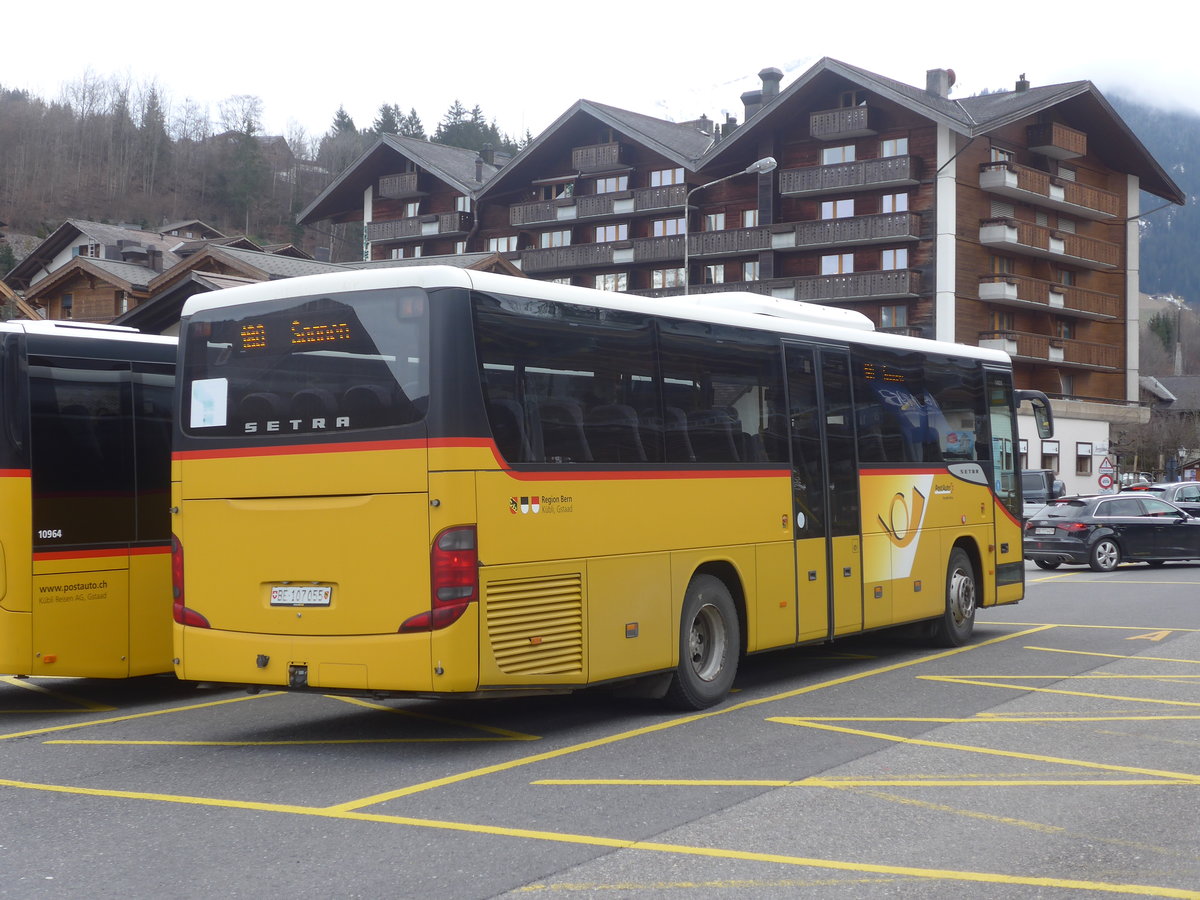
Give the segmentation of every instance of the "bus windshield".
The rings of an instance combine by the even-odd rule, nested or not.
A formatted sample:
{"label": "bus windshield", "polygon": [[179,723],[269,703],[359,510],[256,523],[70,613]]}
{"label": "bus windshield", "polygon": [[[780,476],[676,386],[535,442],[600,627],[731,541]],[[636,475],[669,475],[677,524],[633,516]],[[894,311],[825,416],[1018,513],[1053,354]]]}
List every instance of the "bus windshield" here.
{"label": "bus windshield", "polygon": [[190,435],[204,437],[260,435],[322,436],[331,433],[409,424],[423,419],[428,396],[428,336],[427,296],[418,288],[284,299],[250,306],[232,306],[196,314],[188,325],[184,369],[184,403],[181,427]]}

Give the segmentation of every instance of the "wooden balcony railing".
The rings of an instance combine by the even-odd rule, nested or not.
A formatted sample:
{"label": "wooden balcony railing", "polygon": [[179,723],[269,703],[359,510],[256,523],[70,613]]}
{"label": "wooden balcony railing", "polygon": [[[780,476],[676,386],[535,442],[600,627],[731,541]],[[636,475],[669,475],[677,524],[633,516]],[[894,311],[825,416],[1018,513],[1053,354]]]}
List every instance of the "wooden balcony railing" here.
{"label": "wooden balcony railing", "polygon": [[802,249],[906,240],[918,240],[920,232],[920,216],[914,213],[902,212],[802,222],[783,228],[776,226],[773,237],[773,249],[782,250],[791,248]]}
{"label": "wooden balcony railing", "polygon": [[907,155],[854,162],[781,170],[779,178],[779,190],[782,195],[789,196],[830,192],[842,192],[918,184],[919,179],[920,159]]}
{"label": "wooden balcony railing", "polygon": [[1027,306],[1032,305],[1044,307],[1050,311],[1063,314],[1072,314],[1095,319],[1115,319],[1121,316],[1121,302],[1117,295],[1020,275],[989,275],[980,277],[980,300],[1006,305]]}
{"label": "wooden balcony railing", "polygon": [[384,176],[379,179],[379,196],[388,199],[402,199],[418,195],[422,192],[418,191],[418,172],[409,172]]}
{"label": "wooden balcony railing", "polygon": [[614,215],[645,214],[673,210],[682,215],[687,189],[687,185],[674,185],[665,187],[645,188],[609,194],[585,195],[554,200],[515,204],[510,207],[509,220],[512,226],[535,225]]}
{"label": "wooden balcony railing", "polygon": [[572,149],[572,167],[579,171],[596,171],[607,167],[619,165],[621,161],[621,145],[618,141],[579,147]]}
{"label": "wooden balcony railing", "polygon": [[1024,221],[1005,217],[981,220],[980,242],[986,245],[1003,247],[1037,257],[1063,260],[1094,269],[1116,267],[1120,261],[1121,245],[1074,233],[1056,230]]}
{"label": "wooden balcony railing", "polygon": [[1046,172],[1009,162],[981,163],[980,187],[986,190],[1037,205],[1064,210],[1092,219],[1114,218],[1120,214],[1120,199],[1117,194],[1095,187],[1064,179]]}
{"label": "wooden balcony railing", "polygon": [[697,257],[724,254],[734,254],[766,250],[771,248],[771,234],[768,228],[748,228],[722,231],[692,233],[688,235],[689,247],[689,255]]}
{"label": "wooden balcony railing", "polygon": [[555,248],[523,250],[520,255],[522,271],[528,274],[601,266],[613,264],[616,245],[612,243],[591,243]]}
{"label": "wooden balcony railing", "polygon": [[872,127],[873,117],[870,107],[864,105],[814,112],[810,113],[810,137],[820,140],[835,140],[874,135],[877,131]]}
{"label": "wooden balcony railing", "polygon": [[1060,123],[1044,123],[1027,126],[1027,142],[1031,150],[1053,158],[1064,159],[1087,155],[1087,135]]}
{"label": "wooden balcony railing", "polygon": [[1007,350],[1013,357],[1081,367],[1117,370],[1121,367],[1123,351],[1119,346],[1052,337],[1034,333],[1011,331],[980,332],[980,345],[999,347]]}
{"label": "wooden balcony railing", "polygon": [[795,300],[831,302],[866,299],[900,298],[918,296],[920,284],[919,272],[910,270],[892,270],[833,275],[810,276],[795,278]]}
{"label": "wooden balcony railing", "polygon": [[427,215],[368,223],[367,236],[369,241],[379,241],[398,240],[434,236],[444,236],[469,232],[473,222],[473,214],[464,212],[450,212],[434,215]]}

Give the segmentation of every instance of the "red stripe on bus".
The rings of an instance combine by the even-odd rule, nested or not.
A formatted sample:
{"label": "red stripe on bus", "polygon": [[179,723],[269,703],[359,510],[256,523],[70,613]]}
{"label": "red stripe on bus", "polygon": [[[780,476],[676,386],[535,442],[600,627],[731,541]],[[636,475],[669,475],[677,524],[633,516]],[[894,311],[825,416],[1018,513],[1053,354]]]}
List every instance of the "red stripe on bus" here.
{"label": "red stripe on bus", "polygon": [[792,470],[786,468],[764,469],[733,469],[721,470],[699,469],[694,470],[657,468],[644,470],[616,471],[577,471],[558,468],[529,472],[519,472],[509,469],[504,469],[505,474],[517,481],[538,481],[657,480],[705,479],[724,478],[787,478]]}
{"label": "red stripe on bus", "polygon": [[31,469],[0,469],[0,477],[31,477]]}
{"label": "red stripe on bus", "polygon": [[111,548],[92,550],[35,551],[32,558],[37,561],[59,560],[76,558],[80,559],[109,558],[128,556],[138,556],[170,553],[170,545],[160,545],[151,547]]}

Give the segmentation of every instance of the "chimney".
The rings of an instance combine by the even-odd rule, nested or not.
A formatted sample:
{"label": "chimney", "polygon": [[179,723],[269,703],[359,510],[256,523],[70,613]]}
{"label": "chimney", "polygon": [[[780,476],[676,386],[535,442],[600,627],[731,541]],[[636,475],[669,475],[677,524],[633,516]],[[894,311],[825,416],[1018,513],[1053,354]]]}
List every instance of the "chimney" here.
{"label": "chimney", "polygon": [[939,97],[947,98],[951,87],[955,82],[955,72],[951,69],[932,69],[927,71],[927,92]]}
{"label": "chimney", "polygon": [[490,143],[484,143],[481,152],[481,156],[484,163],[494,166],[495,164],[495,154],[493,145]]}
{"label": "chimney", "polygon": [[764,105],[768,103],[779,94],[779,88],[783,73],[780,69],[773,67],[762,69],[758,74],[762,82],[762,101]]}
{"label": "chimney", "polygon": [[744,105],[745,118],[747,121],[762,108],[763,102],[763,91],[760,89],[745,92],[741,95],[741,99]]}
{"label": "chimney", "polygon": [[1022,73],[1016,83],[1015,88],[1018,93],[1027,91],[1030,86],[1030,82],[1026,78],[1026,74]]}
{"label": "chimney", "polygon": [[475,179],[478,183],[483,181],[483,170],[484,160],[478,155],[475,161]]}
{"label": "chimney", "polygon": [[729,137],[738,127],[737,119],[730,114],[726,113],[726,120],[721,129],[722,135],[724,137]]}

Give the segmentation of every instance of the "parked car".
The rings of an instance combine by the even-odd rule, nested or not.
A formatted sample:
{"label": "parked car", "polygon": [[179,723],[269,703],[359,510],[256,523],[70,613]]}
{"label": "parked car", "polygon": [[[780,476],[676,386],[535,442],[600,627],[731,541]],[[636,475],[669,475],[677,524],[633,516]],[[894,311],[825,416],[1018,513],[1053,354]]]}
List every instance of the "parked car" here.
{"label": "parked car", "polygon": [[1088,565],[1095,571],[1112,571],[1123,561],[1144,562],[1156,567],[1167,561],[1200,559],[1200,519],[1158,497],[1145,492],[1059,498],[1052,502],[1025,523],[1023,545],[1025,557],[1044,569],[1056,569],[1060,564]]}
{"label": "parked car", "polygon": [[1023,520],[1038,511],[1050,501],[1064,495],[1066,491],[1064,482],[1057,479],[1055,471],[1051,469],[1032,469],[1022,471]]}
{"label": "parked car", "polygon": [[1193,516],[1200,516],[1200,482],[1183,481],[1185,482],[1166,482],[1150,484],[1138,484],[1127,489],[1144,493],[1163,499],[1184,510]]}

